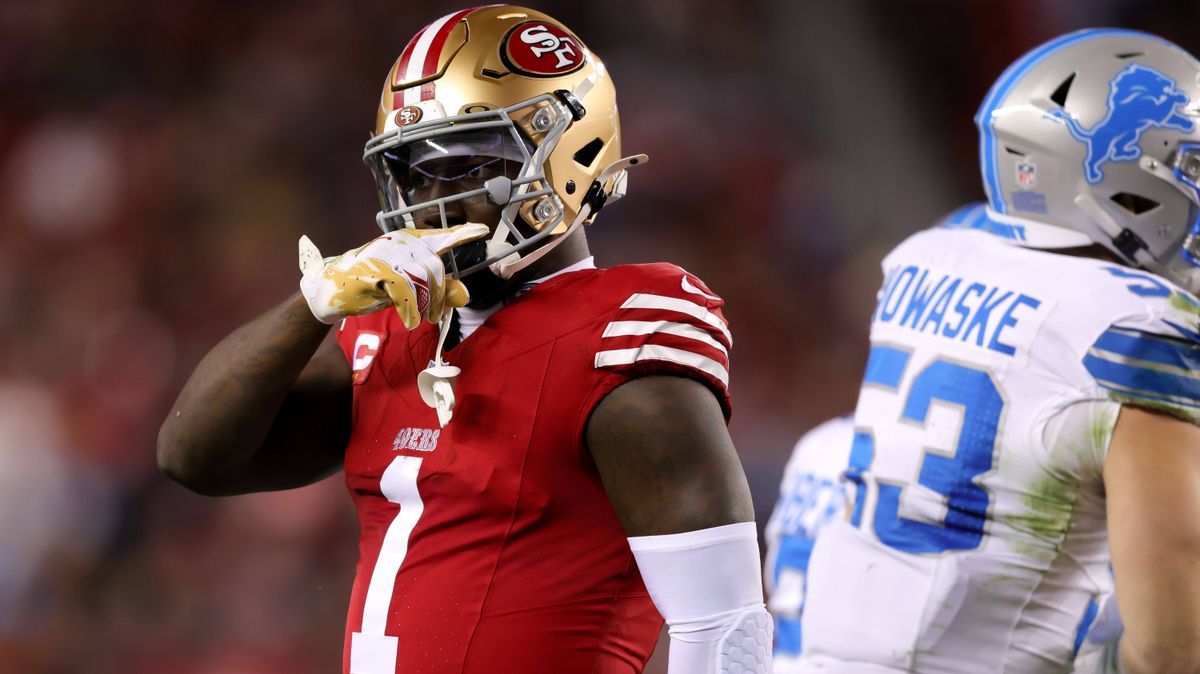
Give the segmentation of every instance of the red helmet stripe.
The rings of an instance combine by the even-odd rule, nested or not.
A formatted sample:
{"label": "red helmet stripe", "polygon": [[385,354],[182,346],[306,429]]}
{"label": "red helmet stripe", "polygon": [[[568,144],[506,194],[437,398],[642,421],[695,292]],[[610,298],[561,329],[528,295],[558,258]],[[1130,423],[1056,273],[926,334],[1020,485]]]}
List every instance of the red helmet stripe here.
{"label": "red helmet stripe", "polygon": [[[479,8],[471,8],[454,14],[441,28],[435,36],[426,55],[422,77],[428,77],[436,74],[439,61],[441,57],[441,53],[450,34],[462,19]],[[436,89],[435,84],[431,82],[421,86],[420,100],[430,100],[434,98]]]}
{"label": "red helmet stripe", "polygon": [[[422,79],[436,74],[442,51],[450,34],[461,20],[477,10],[496,5],[489,5],[466,9],[444,16],[428,25],[411,40],[402,57],[402,67],[398,67],[396,73],[396,84]],[[428,100],[434,97],[435,87],[431,82],[419,87],[410,87],[404,90],[402,100],[395,98],[396,107],[413,104],[420,100]]]}
{"label": "red helmet stripe", "polygon": [[392,86],[398,86],[408,79],[405,77],[413,51],[421,37],[428,28],[427,25],[413,37],[408,43],[402,53],[394,72]]}
{"label": "red helmet stripe", "polygon": [[460,20],[476,10],[476,8],[469,9],[460,11],[453,15],[441,27],[433,39],[426,54],[422,77],[428,77],[436,74],[438,64],[442,50],[449,36]]}

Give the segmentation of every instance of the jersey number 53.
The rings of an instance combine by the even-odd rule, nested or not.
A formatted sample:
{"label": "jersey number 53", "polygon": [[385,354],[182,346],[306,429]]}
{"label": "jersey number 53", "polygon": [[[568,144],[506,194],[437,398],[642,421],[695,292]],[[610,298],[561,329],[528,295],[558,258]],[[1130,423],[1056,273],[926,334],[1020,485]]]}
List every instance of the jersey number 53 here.
{"label": "jersey number 53", "polygon": [[[981,544],[991,496],[978,479],[993,468],[996,455],[996,439],[1005,403],[989,372],[945,358],[935,359],[915,376],[905,392],[900,389],[912,352],[892,345],[872,345],[864,379],[864,389],[875,388],[892,395],[905,395],[897,423],[927,432],[932,408],[936,403],[957,408],[962,414],[953,447],[933,447],[922,442],[917,484],[939,495],[945,504],[938,518],[928,516],[915,518],[901,515],[906,491],[920,487],[876,473],[865,479],[876,460],[876,428],[857,426],[845,477],[856,486],[851,521],[855,527],[872,526],[879,540],[894,549],[916,554],[975,549]],[[874,502],[873,515],[864,523],[868,502]],[[919,507],[909,507],[909,514],[923,510]]]}

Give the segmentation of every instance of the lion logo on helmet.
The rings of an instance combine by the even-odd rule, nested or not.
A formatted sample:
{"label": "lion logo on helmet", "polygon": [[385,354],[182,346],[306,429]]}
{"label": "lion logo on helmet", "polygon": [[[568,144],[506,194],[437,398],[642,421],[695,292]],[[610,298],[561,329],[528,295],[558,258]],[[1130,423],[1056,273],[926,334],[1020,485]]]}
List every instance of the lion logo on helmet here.
{"label": "lion logo on helmet", "polygon": [[1054,118],[1063,121],[1072,135],[1087,146],[1087,154],[1083,162],[1086,181],[1097,184],[1104,176],[1101,166],[1108,161],[1132,161],[1141,156],[1140,140],[1143,132],[1151,128],[1169,128],[1190,133],[1195,127],[1194,122],[1177,110],[1190,102],[1187,94],[1177,88],[1174,81],[1154,69],[1132,63],[1111,80],[1107,115],[1091,129],[1085,129],[1061,107],[1048,113]]}

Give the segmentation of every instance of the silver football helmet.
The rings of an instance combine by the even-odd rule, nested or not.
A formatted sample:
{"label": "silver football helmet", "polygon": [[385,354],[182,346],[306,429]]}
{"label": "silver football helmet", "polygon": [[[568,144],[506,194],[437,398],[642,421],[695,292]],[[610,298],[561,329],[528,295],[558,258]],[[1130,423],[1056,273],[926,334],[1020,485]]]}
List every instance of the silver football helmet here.
{"label": "silver football helmet", "polygon": [[1035,48],[1011,65],[991,88],[975,118],[980,131],[981,168],[992,218],[1015,225],[1009,231],[1023,245],[1038,248],[1062,248],[1100,244],[1128,263],[1155,272],[1195,292],[1200,286],[1200,63],[1181,48],[1157,36],[1127,30],[1091,29],[1066,35]]}

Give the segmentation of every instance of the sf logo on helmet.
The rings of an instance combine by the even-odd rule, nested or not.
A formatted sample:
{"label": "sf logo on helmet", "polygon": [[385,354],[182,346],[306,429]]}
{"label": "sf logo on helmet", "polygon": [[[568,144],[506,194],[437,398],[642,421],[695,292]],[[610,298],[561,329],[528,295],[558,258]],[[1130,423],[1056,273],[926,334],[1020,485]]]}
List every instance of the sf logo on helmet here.
{"label": "sf logo on helmet", "polygon": [[414,106],[405,106],[396,113],[396,120],[399,126],[408,126],[418,122],[421,118],[423,114],[421,108]]}
{"label": "sf logo on helmet", "polygon": [[505,41],[502,56],[507,65],[524,74],[541,77],[565,75],[581,67],[585,63],[581,46],[577,40],[560,27],[543,21],[531,21],[520,24],[513,29]]}
{"label": "sf logo on helmet", "polygon": [[520,31],[519,37],[523,43],[529,45],[536,58],[540,58],[547,53],[552,53],[557,57],[556,70],[574,65],[573,59],[567,58],[568,54],[573,57],[577,54],[569,37],[559,37],[550,32],[545,25],[537,24]]}
{"label": "sf logo on helmet", "polygon": [[1141,156],[1140,140],[1143,132],[1151,128],[1169,128],[1191,133],[1195,126],[1194,122],[1177,110],[1189,102],[1187,94],[1177,88],[1174,81],[1153,69],[1132,63],[1119,73],[1110,83],[1107,115],[1091,129],[1085,129],[1072,117],[1060,108],[1049,112],[1050,116],[1065,122],[1071,135],[1087,145],[1087,154],[1083,162],[1087,181],[1094,184],[1103,179],[1102,164],[1109,161],[1132,161]]}

